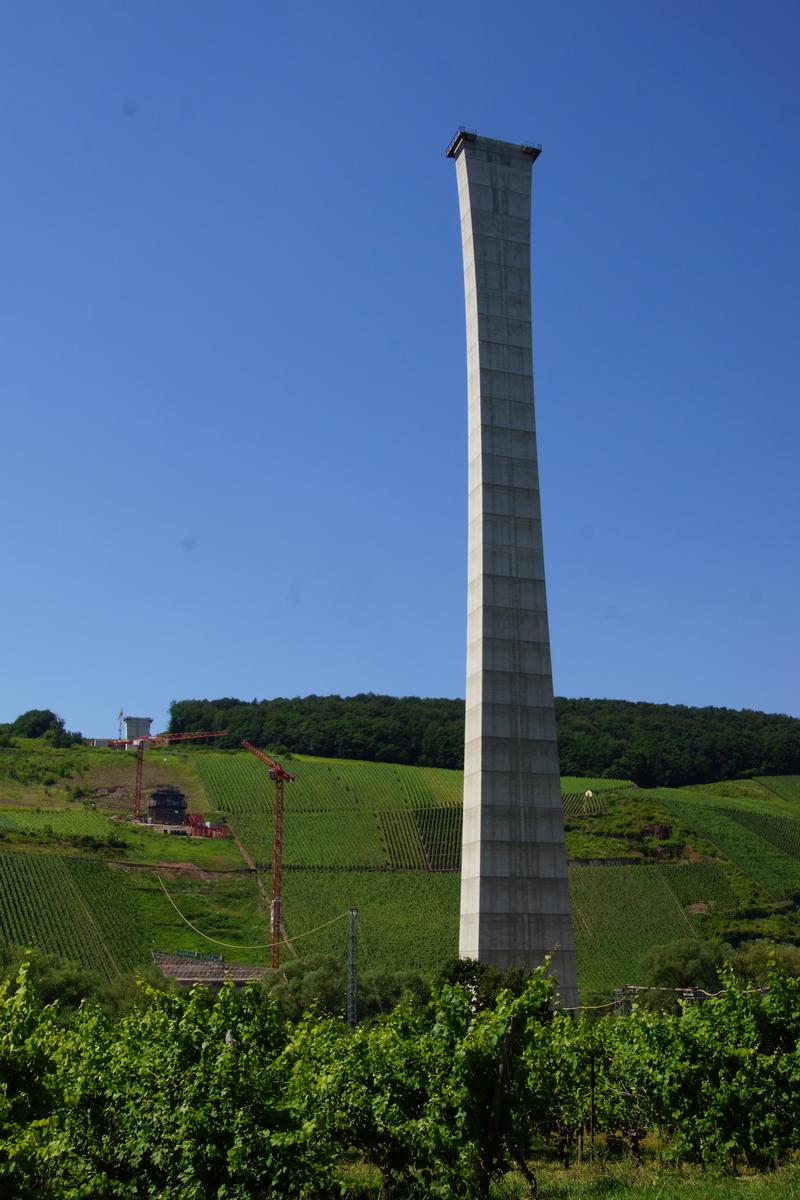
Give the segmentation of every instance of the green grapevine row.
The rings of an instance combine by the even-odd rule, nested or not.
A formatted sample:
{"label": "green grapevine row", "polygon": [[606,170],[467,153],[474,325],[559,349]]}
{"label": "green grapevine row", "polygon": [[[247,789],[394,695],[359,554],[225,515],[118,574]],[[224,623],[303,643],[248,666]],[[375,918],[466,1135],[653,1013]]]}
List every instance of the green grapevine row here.
{"label": "green grapevine row", "polygon": [[552,986],[540,967],[517,995],[507,989],[477,1011],[473,988],[443,985],[426,1004],[404,1001],[384,1017],[349,1028],[340,1018],[307,1014],[297,1025],[282,1020],[276,999],[257,986],[211,996],[202,988],[183,996],[151,992],[148,1004],[115,1020],[86,1005],[65,1028],[52,1007],[39,1008],[25,967],[14,988],[0,987],[0,1068],[4,1102],[0,1109],[0,1190],[4,1195],[57,1200],[61,1197],[236,1197],[240,1200],[296,1200],[340,1194],[343,1163],[372,1164],[380,1174],[382,1195],[478,1200],[513,1167],[525,1176],[529,1196],[538,1194],[533,1160],[544,1155],[570,1159],[581,1137],[615,1139],[638,1163],[647,1134],[657,1135],[659,1158],[697,1164],[716,1174],[746,1165],[761,1172],[754,1181],[721,1185],[727,1194],[761,1188],[764,1172],[800,1151],[800,981],[773,972],[767,992],[739,988],[728,971],[720,994],[672,1015],[635,1010],[631,1016],[576,1020],[551,1008]]}
{"label": "green grapevine row", "polygon": [[[636,982],[625,977],[630,968],[651,946],[695,936],[694,929],[670,883],[672,876],[659,866],[631,866],[627,867],[581,867],[570,870],[569,875],[576,952],[581,968],[582,985],[593,990],[606,991],[627,982]],[[691,887],[684,876],[680,881],[683,888]],[[690,873],[693,867],[677,868]]]}
{"label": "green grapevine row", "polygon": [[433,871],[459,871],[461,866],[462,842],[462,809],[438,807],[440,808],[415,810],[414,816],[428,867]]}
{"label": "green grapevine row", "polygon": [[42,833],[51,833],[55,835],[89,836],[106,839],[115,826],[107,817],[80,809],[37,810],[21,808],[0,810],[0,828],[23,832]]}
{"label": "green grapevine row", "polygon": [[428,864],[420,838],[415,812],[404,810],[385,810],[377,816],[384,840],[389,864],[396,870],[419,870],[426,869]]}
{"label": "green grapevine row", "polygon": [[601,793],[587,796],[585,792],[577,793],[562,793],[562,805],[565,818],[577,818],[603,815],[606,811],[606,805]]}
{"label": "green grapevine row", "polygon": [[[297,811],[287,804],[284,812],[283,861],[288,866],[323,866],[382,867],[386,861],[372,812],[358,811],[342,813]],[[271,865],[273,848],[272,812],[237,816],[233,820],[232,827],[245,845],[260,869]]]}
{"label": "green grapevine row", "polygon": [[97,859],[65,859],[67,868],[84,902],[96,923],[115,963],[120,971],[131,971],[149,960],[150,942],[143,922],[132,900],[131,890],[125,873],[110,867]]}
{"label": "green grapevine row", "polygon": [[702,793],[691,793],[685,790],[680,793],[659,790],[652,793],[666,809],[674,813],[687,827],[708,838],[733,862],[759,883],[775,898],[780,898],[790,892],[800,890],[800,862],[785,850],[774,845],[745,825],[741,819],[744,809],[727,808]]}
{"label": "green grapevine row", "polygon": [[0,853],[0,937],[5,942],[21,945],[36,945],[93,968],[110,977],[116,973],[117,966],[94,917],[85,904],[69,870],[69,860],[54,855],[10,853]]}
{"label": "green grapevine row", "polygon": [[775,847],[795,858],[800,858],[800,820],[762,810],[743,808],[730,808],[723,810],[727,816],[738,822]]}

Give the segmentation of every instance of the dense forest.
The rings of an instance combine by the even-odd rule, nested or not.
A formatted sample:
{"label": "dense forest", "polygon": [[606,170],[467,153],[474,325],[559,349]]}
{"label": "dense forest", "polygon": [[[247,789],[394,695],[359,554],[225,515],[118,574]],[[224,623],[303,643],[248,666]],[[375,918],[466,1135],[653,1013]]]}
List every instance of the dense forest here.
{"label": "dense forest", "polygon": [[[697,708],[627,701],[556,698],[556,708],[562,774],[632,779],[641,786],[677,786],[747,776],[800,773],[800,720],[786,716],[713,707]],[[228,729],[228,737],[216,742],[223,747],[237,747],[242,739],[288,752],[396,763],[461,768],[463,761],[464,701],[364,694],[346,698],[336,696],[244,701],[233,699],[175,701],[171,706],[170,732]]]}

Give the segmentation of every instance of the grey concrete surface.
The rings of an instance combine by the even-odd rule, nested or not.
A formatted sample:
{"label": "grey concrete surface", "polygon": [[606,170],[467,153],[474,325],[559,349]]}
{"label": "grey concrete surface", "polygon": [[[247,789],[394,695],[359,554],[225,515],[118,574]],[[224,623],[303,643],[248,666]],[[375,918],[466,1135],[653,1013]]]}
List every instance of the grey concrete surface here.
{"label": "grey concrete surface", "polygon": [[447,151],[456,164],[461,223],[467,330],[469,463],[468,612],[463,849],[459,954],[500,965],[536,965],[551,953],[562,1006],[578,1004],[564,837],[546,599],[534,414],[531,321],[530,230],[532,165],[539,151],[462,132]]}

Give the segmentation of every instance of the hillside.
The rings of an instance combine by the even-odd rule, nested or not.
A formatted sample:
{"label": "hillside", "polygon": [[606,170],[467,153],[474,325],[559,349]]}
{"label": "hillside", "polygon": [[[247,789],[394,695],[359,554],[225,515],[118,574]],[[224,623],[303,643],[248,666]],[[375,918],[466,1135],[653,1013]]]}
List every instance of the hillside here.
{"label": "hillside", "polygon": [[[567,775],[633,779],[641,787],[676,786],[733,778],[800,773],[800,720],[781,715],[710,707],[702,708],[626,701],[555,698],[562,773]],[[463,765],[464,705],[462,700],[403,698],[368,694],[346,698],[330,696],[244,702],[229,698],[214,700],[184,700],[172,703],[170,728],[174,733],[227,728],[229,737],[218,744],[236,749],[242,740],[299,754],[458,769]]]}
{"label": "hillside", "polygon": [[[174,783],[186,792],[192,810],[223,816],[245,852],[243,858],[236,841],[175,838],[129,822],[133,756],[79,746],[59,750],[29,741],[0,751],[0,935],[7,943],[38,943],[110,975],[146,962],[152,949],[221,954],[231,961],[265,962],[274,787],[263,764],[243,752],[208,749],[148,751],[145,756],[145,787]],[[800,896],[800,776],[765,777],[680,789],[640,789],[622,779],[564,778],[562,782],[579,979],[583,991],[604,992],[637,979],[638,963],[645,951],[678,938],[720,936],[732,942],[763,936],[800,943],[796,897]],[[429,974],[456,951],[461,827],[461,773],[454,770],[297,755],[285,759],[296,780],[285,789],[283,920],[295,954],[345,953],[347,908],[358,907],[361,966],[389,970],[402,964]]]}

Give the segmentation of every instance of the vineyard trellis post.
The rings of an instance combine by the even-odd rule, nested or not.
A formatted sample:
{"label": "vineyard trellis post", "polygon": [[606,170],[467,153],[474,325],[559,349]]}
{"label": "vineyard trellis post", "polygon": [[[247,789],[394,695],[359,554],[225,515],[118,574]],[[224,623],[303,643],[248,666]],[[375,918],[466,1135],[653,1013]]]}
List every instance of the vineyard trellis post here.
{"label": "vineyard trellis post", "polygon": [[354,1027],[357,1021],[357,929],[358,909],[352,906],[349,910],[347,973],[347,1020],[350,1027]]}
{"label": "vineyard trellis post", "polygon": [[595,1129],[595,1053],[593,1048],[590,1053],[590,1103],[589,1122],[590,1144],[590,1162],[594,1163]]}

